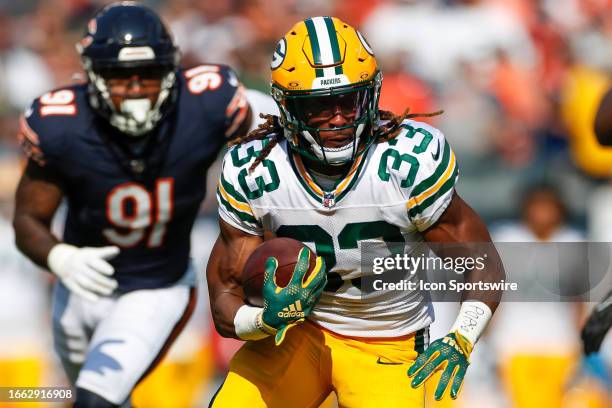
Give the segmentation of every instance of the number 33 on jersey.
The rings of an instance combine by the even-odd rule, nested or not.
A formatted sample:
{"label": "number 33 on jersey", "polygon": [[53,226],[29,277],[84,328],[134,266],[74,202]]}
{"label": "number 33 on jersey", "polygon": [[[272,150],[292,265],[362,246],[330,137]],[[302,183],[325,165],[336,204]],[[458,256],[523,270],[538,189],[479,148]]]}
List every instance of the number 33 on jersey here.
{"label": "number 33 on jersey", "polygon": [[421,122],[405,120],[397,137],[387,142],[375,143],[362,155],[358,157],[345,178],[337,183],[334,191],[325,191],[318,186],[305,168],[299,155],[290,152],[285,141],[280,142],[251,173],[248,169],[269,140],[259,140],[236,146],[226,154],[217,192],[220,217],[229,224],[249,234],[261,235],[266,231],[300,240],[324,257],[328,268],[328,287],[310,317],[317,323],[337,333],[360,337],[395,337],[414,332],[429,325],[432,320],[427,302],[417,294],[408,292],[375,292],[364,296],[359,289],[362,277],[367,273],[360,268],[360,248],[363,242],[404,242],[408,252],[410,243],[422,241],[421,232],[436,222],[450,202],[458,175],[458,169],[454,153],[439,130]]}

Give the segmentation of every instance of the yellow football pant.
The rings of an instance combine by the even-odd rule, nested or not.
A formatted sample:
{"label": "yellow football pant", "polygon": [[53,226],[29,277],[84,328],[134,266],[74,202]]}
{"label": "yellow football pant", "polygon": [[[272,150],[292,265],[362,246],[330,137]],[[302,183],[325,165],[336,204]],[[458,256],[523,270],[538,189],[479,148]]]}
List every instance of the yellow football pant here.
{"label": "yellow football pant", "polygon": [[[37,387],[46,386],[43,383],[46,372],[48,369],[46,360],[42,357],[34,356],[11,359],[0,359],[0,387]],[[0,408],[33,408],[44,407],[47,403],[37,402],[18,402],[12,403],[0,401]]]}
{"label": "yellow football pant", "polygon": [[297,407],[318,407],[332,391],[336,391],[339,407],[357,408],[362,407],[424,407],[424,388],[412,389],[406,371],[423,347],[423,331],[399,338],[385,339],[348,338],[330,332],[308,322],[289,330],[283,343],[276,348],[273,338],[247,342],[232,359],[228,376],[211,403],[213,408],[268,407],[274,408]]}
{"label": "yellow football pant", "polygon": [[178,361],[170,359],[163,360],[135,389],[132,395],[132,403],[134,407],[161,408],[184,408],[198,406],[196,399],[200,390],[206,382],[210,380],[213,371],[212,352],[209,346],[205,345],[194,355],[187,359]]}
{"label": "yellow football pant", "polygon": [[567,384],[575,362],[573,356],[516,355],[502,363],[502,377],[513,403],[516,408],[563,407],[564,388]]}

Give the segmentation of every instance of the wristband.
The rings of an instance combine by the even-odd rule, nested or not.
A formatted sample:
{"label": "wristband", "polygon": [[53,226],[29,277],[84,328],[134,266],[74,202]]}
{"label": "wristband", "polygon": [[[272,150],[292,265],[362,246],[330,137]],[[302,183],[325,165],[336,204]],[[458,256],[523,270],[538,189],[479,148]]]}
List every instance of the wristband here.
{"label": "wristband", "polygon": [[488,306],[482,302],[469,300],[462,303],[457,319],[451,329],[451,332],[457,332],[471,342],[472,346],[476,344],[481,335],[484,331],[488,323],[492,316],[492,312]]}
{"label": "wristband", "polygon": [[270,334],[265,331],[261,326],[260,317],[263,310],[262,308],[247,305],[243,305],[238,310],[234,318],[234,327],[237,337],[243,340],[259,340],[269,336]]}

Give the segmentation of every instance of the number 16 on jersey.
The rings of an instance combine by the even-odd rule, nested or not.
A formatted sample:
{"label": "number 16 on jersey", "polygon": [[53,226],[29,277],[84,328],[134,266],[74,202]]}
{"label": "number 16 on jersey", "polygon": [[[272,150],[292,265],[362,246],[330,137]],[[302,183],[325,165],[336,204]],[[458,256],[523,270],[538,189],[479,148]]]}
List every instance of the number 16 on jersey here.
{"label": "number 16 on jersey", "polygon": [[[140,184],[131,182],[119,185],[112,189],[106,200],[106,214],[108,221],[116,228],[108,228],[103,231],[104,236],[110,242],[124,248],[136,246],[146,238],[148,247],[153,248],[161,246],[164,239],[168,223],[172,217],[173,207],[174,178],[163,178],[156,180],[154,192],[152,194]],[[150,233],[146,236],[146,230],[151,226]]]}

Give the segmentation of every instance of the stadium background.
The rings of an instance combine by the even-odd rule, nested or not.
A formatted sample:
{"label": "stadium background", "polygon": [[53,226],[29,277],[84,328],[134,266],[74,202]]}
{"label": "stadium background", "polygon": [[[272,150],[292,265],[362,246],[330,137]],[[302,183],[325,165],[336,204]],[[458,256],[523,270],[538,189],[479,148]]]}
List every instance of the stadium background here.
{"label": "stadium background", "polygon": [[[612,2],[603,0],[214,0],[145,1],[163,15],[181,48],[185,65],[216,61],[233,65],[247,87],[268,92],[270,58],[277,40],[298,20],[313,15],[336,15],[360,29],[372,45],[384,74],[381,107],[401,114],[407,106],[414,112],[445,110],[445,114],[429,121],[443,130],[455,150],[462,169],[458,192],[480,213],[500,239],[520,239],[521,235],[503,236],[510,226],[529,231],[532,221],[520,205],[527,187],[544,183],[556,186],[567,212],[557,222],[573,239],[611,241],[612,206],[612,149],[597,148],[591,128],[595,110],[612,74]],[[10,222],[14,190],[23,164],[16,138],[18,116],[33,98],[52,88],[83,79],[74,45],[88,19],[105,1],[84,0],[0,1],[0,386],[62,385],[65,380],[53,353],[50,336],[50,275],[41,272],[15,250]],[[454,406],[487,407],[535,406],[605,406],[607,382],[579,358],[578,331],[591,304],[558,304],[554,305],[510,305],[505,318],[497,318],[483,340],[478,344],[460,401]],[[198,311],[162,366],[138,390],[134,401],[145,407],[205,406],[221,380],[228,360],[240,342],[219,339],[211,325],[205,289],[202,285]],[[194,258],[201,272],[217,233],[215,203],[209,194],[193,233]],[[453,319],[455,305],[440,305],[433,336],[445,333]],[[550,211],[551,199],[536,203],[542,214]],[[603,347],[610,368],[610,338]],[[540,400],[536,395],[546,389],[557,390]],[[211,173],[211,186],[219,168]]]}

